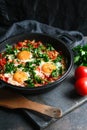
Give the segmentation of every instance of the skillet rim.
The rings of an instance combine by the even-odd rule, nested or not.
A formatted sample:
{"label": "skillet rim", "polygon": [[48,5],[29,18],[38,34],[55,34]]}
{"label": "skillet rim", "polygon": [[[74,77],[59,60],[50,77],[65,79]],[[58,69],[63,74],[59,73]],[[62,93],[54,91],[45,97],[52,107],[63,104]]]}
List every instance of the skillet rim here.
{"label": "skillet rim", "polygon": [[[11,88],[15,89],[16,90],[27,91],[31,90],[29,91],[35,91],[36,90],[37,91],[45,89],[52,87],[55,88],[53,86],[60,83],[66,78],[70,71],[73,65],[73,53],[69,46],[63,41],[57,37],[55,35],[55,37],[51,35],[42,33],[39,33],[35,32],[37,33],[30,32],[32,33],[26,32],[22,33],[21,35],[21,33],[10,37],[4,40],[0,43],[0,46],[2,46],[3,42],[6,46],[6,43],[5,42],[12,39],[16,38],[23,35],[24,36],[28,35],[28,36],[32,35],[36,35],[48,37],[55,40],[59,42],[67,48],[65,49],[67,49],[71,59],[70,58],[70,63],[69,67],[68,67],[66,72],[57,80],[53,82],[42,86],[29,88],[30,87],[23,87],[15,85],[13,85],[4,81],[0,79],[0,84],[2,82],[3,83]],[[3,51],[5,49],[4,47]]]}

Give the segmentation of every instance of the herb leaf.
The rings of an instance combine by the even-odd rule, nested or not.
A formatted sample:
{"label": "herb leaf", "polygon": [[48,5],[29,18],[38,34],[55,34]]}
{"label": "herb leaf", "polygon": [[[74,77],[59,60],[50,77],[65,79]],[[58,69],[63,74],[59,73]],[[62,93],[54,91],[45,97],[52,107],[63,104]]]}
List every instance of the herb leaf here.
{"label": "herb leaf", "polygon": [[51,76],[54,77],[59,77],[57,76],[62,75],[62,67],[60,67],[57,69],[52,71]]}
{"label": "herb leaf", "polygon": [[14,63],[12,61],[11,63],[7,62],[5,66],[5,73],[9,73],[14,72],[18,69],[14,66]]}
{"label": "herb leaf", "polygon": [[73,48],[74,56],[74,63],[79,66],[82,65],[87,66],[87,44],[86,44],[82,46],[80,45],[79,45]]}
{"label": "herb leaf", "polygon": [[51,51],[54,50],[54,49],[51,44],[47,44],[46,48],[47,46],[47,50]]}

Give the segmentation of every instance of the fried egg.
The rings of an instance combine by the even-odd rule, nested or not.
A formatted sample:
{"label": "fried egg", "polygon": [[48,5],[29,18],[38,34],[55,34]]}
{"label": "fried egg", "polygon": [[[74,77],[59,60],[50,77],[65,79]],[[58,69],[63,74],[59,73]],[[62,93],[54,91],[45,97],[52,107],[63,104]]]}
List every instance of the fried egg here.
{"label": "fried egg", "polygon": [[8,78],[8,81],[7,82],[12,84],[14,85],[21,86],[25,86],[23,84],[19,83],[15,80],[13,78],[13,74],[11,73],[12,74],[7,74],[7,73],[3,75],[7,78]]}
{"label": "fried egg", "polygon": [[48,63],[44,63],[41,68],[42,72],[49,75],[53,72],[52,71],[56,69],[56,67],[53,63],[49,62]]}
{"label": "fried egg", "polygon": [[8,74],[9,73],[4,74],[4,76],[8,78],[8,83],[10,83],[14,85],[20,86],[24,86],[24,81],[28,79],[29,74],[25,72],[18,70],[17,72]]}
{"label": "fried egg", "polygon": [[13,74],[13,79],[19,83],[23,83],[24,81],[28,79],[28,74],[26,72],[20,71],[18,71]]}
{"label": "fried egg", "polygon": [[17,58],[20,60],[27,60],[31,59],[32,55],[31,52],[24,50],[22,51],[21,51],[17,54]]}

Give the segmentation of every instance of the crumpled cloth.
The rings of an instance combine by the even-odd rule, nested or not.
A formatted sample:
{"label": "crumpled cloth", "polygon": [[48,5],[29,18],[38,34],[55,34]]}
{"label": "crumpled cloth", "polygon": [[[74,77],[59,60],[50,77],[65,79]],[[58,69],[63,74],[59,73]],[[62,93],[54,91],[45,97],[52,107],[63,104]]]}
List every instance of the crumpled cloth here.
{"label": "crumpled cloth", "polygon": [[[14,23],[8,30],[4,31],[2,31],[2,33],[0,35],[0,42],[1,42],[9,38],[10,37],[20,34],[27,33],[25,32],[30,33],[41,33],[48,34],[52,36],[57,37],[61,34],[67,33],[69,34],[76,40],[75,45],[75,46],[79,44],[83,44],[84,42],[83,34],[81,32],[75,31],[70,31],[64,30],[54,27],[48,25],[32,20],[25,20],[23,21]],[[67,42],[69,42],[68,40]]]}

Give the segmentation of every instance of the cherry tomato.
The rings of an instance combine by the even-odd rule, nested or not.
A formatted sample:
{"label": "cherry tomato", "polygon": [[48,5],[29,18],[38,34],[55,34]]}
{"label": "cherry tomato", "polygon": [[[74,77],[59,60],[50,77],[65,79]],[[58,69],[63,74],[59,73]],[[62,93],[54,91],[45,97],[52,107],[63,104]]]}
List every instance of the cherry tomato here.
{"label": "cherry tomato", "polygon": [[85,66],[80,66],[76,68],[75,72],[75,76],[76,80],[83,77],[87,77],[87,67]]}
{"label": "cherry tomato", "polygon": [[87,77],[83,77],[83,78],[78,79],[75,84],[75,88],[77,92],[79,95],[83,96],[87,95]]}

